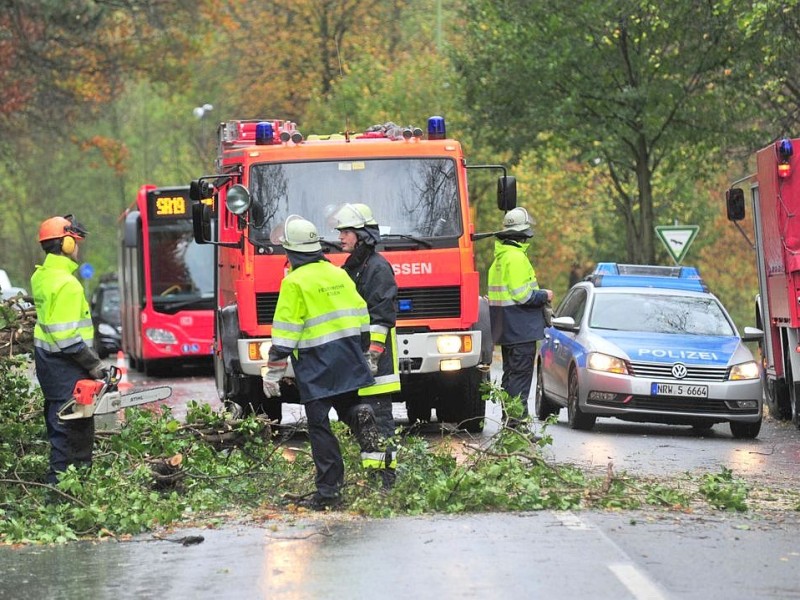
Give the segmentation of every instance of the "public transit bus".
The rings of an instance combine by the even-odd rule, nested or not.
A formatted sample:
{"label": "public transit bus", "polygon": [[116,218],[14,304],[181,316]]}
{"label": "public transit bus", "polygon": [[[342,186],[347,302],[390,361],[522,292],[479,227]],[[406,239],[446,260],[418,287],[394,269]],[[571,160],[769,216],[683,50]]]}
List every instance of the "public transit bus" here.
{"label": "public transit bus", "polygon": [[140,187],[136,200],[120,217],[119,279],[122,327],[122,348],[132,367],[150,375],[187,362],[212,361],[214,310],[214,258],[212,246],[198,245],[194,240],[188,186],[162,187],[146,185]]}

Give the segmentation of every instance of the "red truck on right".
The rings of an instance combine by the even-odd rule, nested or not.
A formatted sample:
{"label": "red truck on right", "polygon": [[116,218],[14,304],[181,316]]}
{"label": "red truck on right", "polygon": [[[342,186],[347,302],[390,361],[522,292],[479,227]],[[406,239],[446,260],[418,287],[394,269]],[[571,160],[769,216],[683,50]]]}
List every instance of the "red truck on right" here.
{"label": "red truck on right", "polygon": [[[757,260],[758,292],[756,299],[756,326],[764,331],[764,336],[760,344],[765,397],[771,416],[781,420],[791,419],[800,428],[800,160],[794,149],[800,150],[800,139],[782,138],[756,152],[756,172],[734,182],[726,194],[727,218],[735,224],[754,248]],[[754,240],[750,240],[740,223],[745,217],[748,196],[752,212]]]}

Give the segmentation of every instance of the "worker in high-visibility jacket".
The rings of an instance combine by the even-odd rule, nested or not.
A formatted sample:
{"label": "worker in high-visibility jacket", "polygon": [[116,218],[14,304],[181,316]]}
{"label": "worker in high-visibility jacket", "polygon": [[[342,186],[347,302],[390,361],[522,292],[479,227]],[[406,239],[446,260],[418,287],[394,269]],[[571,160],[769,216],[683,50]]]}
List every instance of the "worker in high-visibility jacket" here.
{"label": "worker in high-visibility jacket", "polygon": [[77,380],[89,378],[102,379],[107,375],[99,357],[93,349],[94,330],[89,307],[82,285],[73,274],[77,268],[80,245],[88,233],[70,216],[64,217],[53,217],[46,220],[40,226],[38,239],[46,255],[42,265],[37,265],[31,279],[31,288],[37,315],[37,322],[34,329],[34,355],[36,375],[45,399],[44,413],[50,445],[49,470],[46,477],[47,483],[57,483],[58,474],[66,470],[69,465],[91,466],[94,437],[94,419],[90,418],[60,421],[57,413],[71,397]]}
{"label": "worker in high-visibility jacket", "polygon": [[355,285],[346,272],[330,263],[323,255],[316,227],[310,222],[297,215],[290,215],[285,221],[280,241],[287,254],[290,270],[282,281],[272,324],[272,345],[269,351],[267,367],[262,368],[263,389],[266,397],[272,398],[281,396],[281,383],[291,358],[300,401],[304,406],[308,422],[310,444],[316,471],[316,494],[297,503],[315,510],[323,510],[334,507],[341,502],[341,490],[344,480],[344,466],[339,444],[330,427],[329,413],[336,400],[359,389],[375,383],[362,349],[362,335],[368,333],[369,319],[366,303],[356,290]]}
{"label": "worker in high-visibility jacket", "polygon": [[360,445],[362,465],[371,474],[375,474],[385,490],[391,488],[396,481],[396,455],[392,439],[395,433],[395,423],[392,412],[393,399],[391,394],[401,391],[396,339],[396,305],[398,288],[392,266],[384,257],[376,252],[376,244],[380,242],[379,227],[369,207],[364,204],[344,204],[332,215],[333,225],[338,230],[342,250],[350,254],[342,266],[355,283],[357,291],[366,301],[369,313],[370,344],[366,356],[376,384],[359,390],[354,397],[337,402],[334,406],[341,419],[349,425]]}
{"label": "worker in high-visibility jacket", "polygon": [[495,257],[488,274],[488,293],[493,341],[501,346],[503,371],[501,386],[510,398],[518,397],[522,405],[522,415],[507,416],[507,425],[516,428],[528,415],[528,399],[532,382],[537,340],[543,339],[545,323],[543,308],[552,300],[553,294],[551,290],[539,289],[535,271],[526,254],[529,245],[528,240],[533,237],[532,222],[525,208],[518,207],[506,213],[503,220],[503,229],[495,235]]}

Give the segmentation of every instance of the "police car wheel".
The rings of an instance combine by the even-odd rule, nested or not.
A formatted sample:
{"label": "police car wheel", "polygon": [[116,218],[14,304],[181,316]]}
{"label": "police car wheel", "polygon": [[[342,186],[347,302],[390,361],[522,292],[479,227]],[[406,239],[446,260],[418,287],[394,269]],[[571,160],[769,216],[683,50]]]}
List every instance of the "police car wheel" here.
{"label": "police car wheel", "polygon": [[757,437],[760,431],[762,421],[760,420],[754,423],[740,422],[730,422],[730,427],[733,437],[739,439],[753,439]]}
{"label": "police car wheel", "polygon": [[546,396],[544,391],[543,382],[542,366],[540,362],[537,366],[537,373],[534,404],[534,412],[538,420],[542,421],[546,420],[549,416],[560,412],[560,407],[551,402]]}
{"label": "police car wheel", "polygon": [[568,385],[568,424],[571,429],[582,430],[592,430],[596,421],[596,416],[587,414],[582,411],[579,406],[579,393],[577,373],[574,368],[570,370]]}

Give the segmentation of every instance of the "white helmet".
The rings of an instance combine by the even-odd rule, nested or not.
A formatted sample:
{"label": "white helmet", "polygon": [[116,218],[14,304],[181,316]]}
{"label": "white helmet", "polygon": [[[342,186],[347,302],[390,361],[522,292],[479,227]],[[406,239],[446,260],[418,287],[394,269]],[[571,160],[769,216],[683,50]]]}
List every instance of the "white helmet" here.
{"label": "white helmet", "polygon": [[284,224],[283,231],[279,238],[279,241],[283,247],[289,250],[306,253],[316,252],[321,250],[320,238],[314,224],[300,216],[295,214],[288,216]]}
{"label": "white helmet", "polygon": [[362,228],[368,225],[377,225],[371,210],[366,204],[358,203],[348,203],[341,206],[332,216],[333,227],[337,229],[356,228]]}
{"label": "white helmet", "polygon": [[532,236],[533,234],[531,227],[533,222],[525,208],[517,207],[507,212],[503,219],[503,232],[521,232]]}

